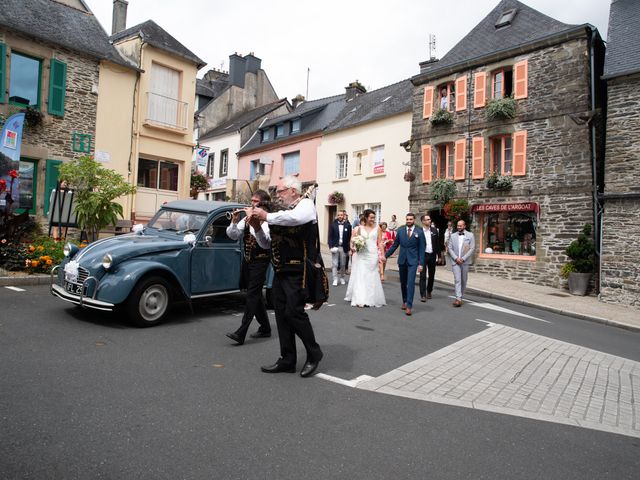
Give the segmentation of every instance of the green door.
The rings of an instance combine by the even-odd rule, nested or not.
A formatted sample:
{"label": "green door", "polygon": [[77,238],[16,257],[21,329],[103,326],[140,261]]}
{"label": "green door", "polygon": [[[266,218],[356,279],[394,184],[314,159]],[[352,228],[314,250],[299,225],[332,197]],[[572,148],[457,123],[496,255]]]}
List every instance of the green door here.
{"label": "green door", "polygon": [[62,161],[58,160],[50,160],[46,160],[45,179],[44,207],[44,216],[48,215],[49,211],[49,207],[51,191],[56,188],[59,176],[59,167]]}

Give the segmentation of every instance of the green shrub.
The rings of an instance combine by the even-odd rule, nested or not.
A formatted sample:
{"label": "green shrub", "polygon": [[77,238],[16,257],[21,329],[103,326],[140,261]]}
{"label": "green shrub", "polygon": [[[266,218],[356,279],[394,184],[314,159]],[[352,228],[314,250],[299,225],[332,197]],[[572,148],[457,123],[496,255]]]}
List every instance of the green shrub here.
{"label": "green shrub", "polygon": [[516,101],[511,97],[507,97],[500,99],[493,99],[488,102],[486,109],[486,113],[489,120],[502,119],[510,119],[515,117],[516,113]]}
{"label": "green shrub", "polygon": [[566,250],[566,254],[570,259],[575,271],[581,273],[592,273],[594,269],[594,259],[595,249],[594,244],[590,237],[591,237],[592,226],[590,224],[586,224],[576,240],[570,243]]}
{"label": "green shrub", "polygon": [[440,109],[431,115],[430,119],[430,123],[435,126],[436,125],[448,125],[453,123],[453,114],[447,110],[443,109]]}
{"label": "green shrub", "polygon": [[440,179],[433,180],[430,185],[432,199],[444,205],[445,204],[456,195],[457,191],[455,181],[451,179],[438,178]]}

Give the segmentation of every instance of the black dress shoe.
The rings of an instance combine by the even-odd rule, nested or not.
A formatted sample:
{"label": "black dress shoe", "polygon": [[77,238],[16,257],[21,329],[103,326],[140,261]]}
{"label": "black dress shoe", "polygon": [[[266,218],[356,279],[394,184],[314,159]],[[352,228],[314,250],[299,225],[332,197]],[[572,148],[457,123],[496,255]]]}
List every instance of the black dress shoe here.
{"label": "black dress shoe", "polygon": [[302,377],[307,377],[312,376],[315,372],[318,366],[320,361],[323,357],[322,353],[321,352],[318,359],[314,361],[307,361],[304,365],[300,373],[301,378]]}
{"label": "black dress shoe", "polygon": [[244,341],[245,340],[238,335],[239,334],[233,333],[227,333],[226,336],[237,343],[239,345],[243,345]]}
{"label": "black dress shoe", "polygon": [[290,373],[295,373],[295,366],[290,366],[276,362],[275,364],[267,366],[262,366],[261,371],[265,373],[279,373],[283,372]]}
{"label": "black dress shoe", "polygon": [[250,337],[253,338],[266,338],[271,337],[271,332],[264,332],[259,330],[254,333],[250,334]]}

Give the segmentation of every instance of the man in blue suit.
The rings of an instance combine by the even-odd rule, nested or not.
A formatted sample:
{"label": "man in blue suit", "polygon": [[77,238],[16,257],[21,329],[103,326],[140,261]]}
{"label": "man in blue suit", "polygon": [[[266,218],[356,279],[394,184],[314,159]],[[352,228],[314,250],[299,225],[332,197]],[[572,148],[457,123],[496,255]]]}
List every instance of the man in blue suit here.
{"label": "man in blue suit", "polygon": [[392,255],[399,246],[400,252],[398,259],[398,263],[401,285],[402,298],[403,300],[402,308],[408,316],[412,315],[413,298],[414,296],[416,272],[421,272],[423,267],[424,259],[425,245],[426,241],[422,229],[415,227],[415,215],[409,212],[406,216],[406,223],[404,227],[398,227],[396,231],[396,238],[392,246],[385,254],[386,258]]}

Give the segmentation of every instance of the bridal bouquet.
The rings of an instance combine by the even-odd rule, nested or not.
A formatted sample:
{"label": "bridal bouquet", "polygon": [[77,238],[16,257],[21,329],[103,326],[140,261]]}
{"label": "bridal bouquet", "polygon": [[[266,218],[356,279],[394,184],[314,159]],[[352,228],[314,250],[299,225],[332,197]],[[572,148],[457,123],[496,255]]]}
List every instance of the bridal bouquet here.
{"label": "bridal bouquet", "polygon": [[366,246],[366,240],[361,235],[357,235],[352,238],[352,239],[356,252],[361,252]]}

